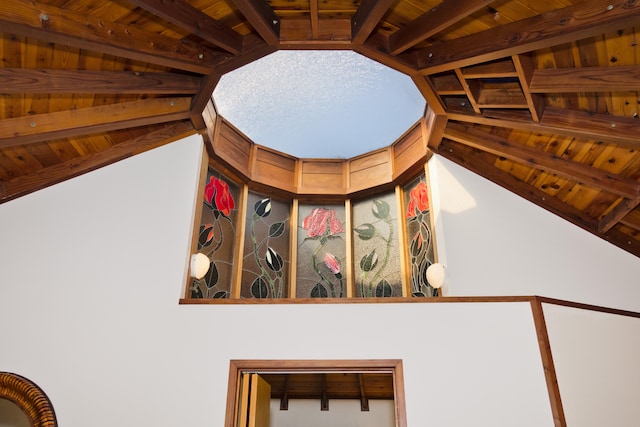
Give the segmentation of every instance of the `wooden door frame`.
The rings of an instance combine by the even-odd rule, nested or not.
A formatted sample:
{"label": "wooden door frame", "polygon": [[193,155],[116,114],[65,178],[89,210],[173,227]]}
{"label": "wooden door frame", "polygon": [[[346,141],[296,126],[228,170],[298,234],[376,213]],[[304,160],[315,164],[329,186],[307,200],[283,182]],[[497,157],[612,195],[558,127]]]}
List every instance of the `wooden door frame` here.
{"label": "wooden door frame", "polygon": [[402,359],[362,359],[360,360],[231,360],[229,374],[225,422],[224,427],[235,427],[238,403],[238,395],[241,374],[246,372],[265,373],[305,373],[322,372],[326,373],[337,372],[350,372],[373,373],[387,372],[391,374],[393,379],[394,399],[396,427],[407,427]]}

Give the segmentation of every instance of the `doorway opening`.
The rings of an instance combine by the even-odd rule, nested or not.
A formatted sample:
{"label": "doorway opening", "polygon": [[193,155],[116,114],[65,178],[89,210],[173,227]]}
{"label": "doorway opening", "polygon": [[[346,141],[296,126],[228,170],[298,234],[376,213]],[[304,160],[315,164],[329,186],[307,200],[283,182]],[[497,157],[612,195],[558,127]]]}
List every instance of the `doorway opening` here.
{"label": "doorway opening", "polygon": [[280,410],[288,410],[289,400],[309,399],[318,400],[319,406],[318,411],[328,411],[331,399],[341,402],[357,400],[361,411],[369,411],[369,402],[388,401],[393,402],[393,420],[391,425],[395,427],[406,427],[406,416],[402,362],[398,359],[384,359],[382,360],[231,360],[230,366],[225,423],[225,427],[280,427],[277,425],[269,426],[269,412],[275,399]]}

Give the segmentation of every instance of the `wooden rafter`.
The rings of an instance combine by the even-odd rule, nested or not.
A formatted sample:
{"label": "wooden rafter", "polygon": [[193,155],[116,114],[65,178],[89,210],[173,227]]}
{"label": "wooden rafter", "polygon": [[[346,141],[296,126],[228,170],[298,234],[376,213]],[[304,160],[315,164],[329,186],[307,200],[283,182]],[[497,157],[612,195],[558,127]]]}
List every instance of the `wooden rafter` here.
{"label": "wooden rafter", "polygon": [[363,0],[351,20],[352,36],[353,43],[357,44],[361,44],[369,37],[384,15],[394,0]]}
{"label": "wooden rafter", "polygon": [[640,91],[640,65],[627,65],[629,66],[605,67],[594,67],[547,69],[539,69],[534,71],[529,88],[530,92],[539,93],[587,92],[608,91]]}
{"label": "wooden rafter", "polygon": [[443,2],[434,8],[426,12],[390,35],[388,39],[389,48],[389,52],[394,55],[398,54],[449,27],[462,19],[466,18],[471,14],[494,2],[496,0],[450,0]]}
{"label": "wooden rafter", "polygon": [[360,397],[361,411],[369,411],[369,400],[367,396],[365,384],[365,379],[363,375],[359,373],[358,375],[359,389]]}
{"label": "wooden rafter", "polygon": [[0,85],[3,93],[81,93],[86,92],[106,94],[196,94],[201,78],[183,74],[151,72],[117,71],[69,70],[0,68]]}
{"label": "wooden rafter", "polygon": [[[218,52],[186,40],[180,40],[142,30],[133,25],[123,25],[94,18],[90,16],[51,6],[32,2],[25,2],[18,0],[3,0],[0,4],[0,28],[5,31],[50,42],[113,55],[203,74],[209,74],[215,63],[229,54]],[[33,9],[40,10],[39,15],[33,13]]]}
{"label": "wooden rafter", "polygon": [[193,128],[186,120],[168,124],[162,128],[143,135],[115,145],[108,149],[100,151],[84,156],[80,159],[73,159],[38,171],[32,174],[19,177],[4,183],[4,194],[0,194],[0,203],[4,202],[29,193],[80,175],[134,155],[185,137],[194,132]]}
{"label": "wooden rafter", "polygon": [[275,46],[279,43],[279,39],[280,19],[266,1],[242,0],[232,0],[236,6],[267,44]]}
{"label": "wooden rafter", "polygon": [[189,118],[191,97],[172,97],[170,98],[157,98],[113,104],[101,106],[7,119],[0,121],[0,147],[8,147],[45,141],[56,138],[64,138],[152,124],[175,121]]}
{"label": "wooden rafter", "polygon": [[242,35],[238,33],[182,0],[173,0],[169,1],[157,0],[130,0],[131,2],[176,25],[234,54],[240,53],[242,46]]}
{"label": "wooden rafter", "polygon": [[640,203],[640,197],[636,197],[636,198],[632,200],[628,199],[624,199],[617,205],[606,215],[601,219],[598,228],[599,232],[606,232],[608,231],[623,218],[636,208]]}
{"label": "wooden rafter", "polygon": [[640,2],[627,2],[619,1],[613,4],[608,0],[589,0],[561,9],[545,13],[481,32],[417,50],[413,54],[416,65],[424,74],[430,74],[506,57],[598,35],[620,28],[636,25],[640,16]]}
{"label": "wooden rafter", "polygon": [[472,147],[553,173],[557,174],[593,187],[616,194],[635,199],[640,193],[640,182],[606,172],[581,163],[558,157],[552,153],[540,150],[524,145],[512,142],[507,139],[459,124],[450,122],[444,132],[445,137]]}
{"label": "wooden rafter", "polygon": [[318,0],[310,0],[310,21],[312,37],[315,40],[319,38],[319,17]]}
{"label": "wooden rafter", "polygon": [[487,112],[483,115],[468,114],[451,112],[447,113],[449,120],[465,122],[553,134],[585,138],[590,140],[594,139],[616,143],[634,149],[640,149],[640,142],[638,138],[638,123],[636,119],[568,110],[546,107],[540,123],[535,123],[528,116],[528,112],[524,115],[513,112],[506,114],[495,111]]}

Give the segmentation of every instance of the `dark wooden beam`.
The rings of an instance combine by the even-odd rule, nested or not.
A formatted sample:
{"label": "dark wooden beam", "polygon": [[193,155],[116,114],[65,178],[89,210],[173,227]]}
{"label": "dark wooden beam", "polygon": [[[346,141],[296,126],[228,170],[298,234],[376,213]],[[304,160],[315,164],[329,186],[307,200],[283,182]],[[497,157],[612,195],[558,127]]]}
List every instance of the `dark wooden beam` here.
{"label": "dark wooden beam", "polygon": [[503,127],[552,134],[556,134],[584,138],[588,140],[600,140],[615,143],[633,149],[640,149],[640,141],[638,137],[638,122],[635,118],[618,117],[602,114],[593,114],[586,112],[545,107],[540,123],[536,123],[531,120],[528,111],[525,116],[516,112],[506,113],[501,113],[497,111],[486,111],[481,115],[448,112],[449,120]]}
{"label": "dark wooden beam", "polygon": [[410,22],[389,36],[389,51],[392,55],[396,55],[434,35],[442,31],[473,13],[494,2],[496,0],[444,0],[441,4],[426,12],[414,20]]}
{"label": "dark wooden beam", "polygon": [[280,19],[266,1],[244,0],[232,0],[232,1],[249,22],[256,31],[264,40],[268,45],[277,46],[279,39]]}
{"label": "dark wooden beam", "polygon": [[169,123],[160,129],[152,131],[141,136],[115,145],[110,148],[87,155],[81,158],[69,160],[54,166],[48,167],[29,175],[19,177],[4,183],[5,195],[0,194],[0,204],[35,191],[114,163],[118,161],[182,138],[194,133],[194,129],[187,120],[179,122]]}
{"label": "dark wooden beam", "polygon": [[635,209],[629,213],[620,220],[620,223],[640,231],[640,209]]}
{"label": "dark wooden beam", "polygon": [[371,34],[391,5],[396,0],[362,0],[358,8],[351,21],[352,39],[353,43],[358,44],[362,44]]}
{"label": "dark wooden beam", "polygon": [[314,40],[319,38],[319,17],[318,0],[310,0],[310,17],[311,33]]}
{"label": "dark wooden beam", "polygon": [[503,25],[489,30],[437,44],[412,52],[416,65],[425,74],[431,74],[506,57],[598,35],[603,33],[637,25],[640,15],[640,1],[636,0],[621,1],[599,0],[588,0],[562,9],[546,12],[533,17]]}
{"label": "dark wooden beam", "polygon": [[155,98],[66,111],[0,120],[0,147],[8,147],[35,143],[57,138],[65,138],[139,126],[186,119],[190,117],[191,97],[173,97],[171,98]]}
{"label": "dark wooden beam", "polygon": [[559,157],[552,153],[537,149],[521,144],[457,123],[449,122],[444,132],[445,137],[472,147],[525,164],[532,167],[554,173],[589,186],[630,198],[634,198],[640,195],[640,182],[616,175],[612,175],[605,171],[567,159]]}
{"label": "dark wooden beam", "polygon": [[628,91],[640,91],[640,65],[630,65],[626,66],[566,68],[554,69],[539,69],[534,71],[529,88],[532,93],[553,93],[613,91],[617,92]]}
{"label": "dark wooden beam", "polygon": [[2,93],[76,93],[127,94],[195,94],[200,86],[201,77],[171,73],[123,71],[66,70],[14,68],[0,68],[0,85]]}
{"label": "dark wooden beam", "polygon": [[626,198],[621,201],[606,215],[601,219],[599,224],[598,231],[602,233],[603,232],[607,232],[623,218],[636,208],[640,203],[640,197],[631,200]]}
{"label": "dark wooden beam", "polygon": [[361,411],[369,411],[369,400],[366,393],[365,381],[364,376],[360,373],[358,373],[359,388]]}
{"label": "dark wooden beam", "polygon": [[244,37],[242,53],[236,56],[223,58],[215,63],[214,72],[221,75],[236,69],[276,51],[278,47],[266,44],[264,40],[252,34],[249,34]]}
{"label": "dark wooden beam", "polygon": [[[0,4],[0,27],[2,31],[42,40],[49,43],[54,43],[122,57],[202,74],[208,74],[212,69],[215,62],[231,54],[216,51],[186,40],[180,40],[138,29],[135,25],[123,25],[98,19],[71,11],[34,2],[26,2],[19,0],[2,0]],[[41,13],[34,13],[34,9]]]}
{"label": "dark wooden beam", "polygon": [[192,33],[201,38],[234,54],[239,54],[242,47],[242,35],[182,0],[129,0],[134,4]]}
{"label": "dark wooden beam", "polygon": [[280,410],[288,410],[289,396],[289,392],[290,374],[285,374],[284,384],[282,396],[280,402]]}
{"label": "dark wooden beam", "polygon": [[536,299],[530,303],[541,356],[542,363],[554,422],[554,426],[559,427],[566,427],[567,425],[561,398],[556,371],[555,369],[549,337],[543,309],[540,300]]}
{"label": "dark wooden beam", "polygon": [[327,393],[327,374],[321,374],[322,376],[322,383],[321,404],[321,411],[328,411],[329,409],[329,399]]}
{"label": "dark wooden beam", "polygon": [[215,88],[221,77],[221,74],[213,73],[202,79],[197,95],[193,97],[191,108],[191,118],[194,128],[201,130],[207,129],[203,116],[203,112],[209,103],[212,102],[212,95]]}

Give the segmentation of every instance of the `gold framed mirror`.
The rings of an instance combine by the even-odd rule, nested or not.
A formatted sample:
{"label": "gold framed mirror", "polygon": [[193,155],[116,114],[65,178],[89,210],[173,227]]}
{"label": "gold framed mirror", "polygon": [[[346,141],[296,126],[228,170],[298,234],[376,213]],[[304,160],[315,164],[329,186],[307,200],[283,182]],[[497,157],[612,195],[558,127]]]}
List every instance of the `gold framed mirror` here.
{"label": "gold framed mirror", "polygon": [[16,374],[7,372],[0,372],[0,399],[5,399],[11,401],[21,409],[28,417],[33,427],[57,427],[57,422],[54,410],[51,402],[48,397],[40,387],[28,379]]}

